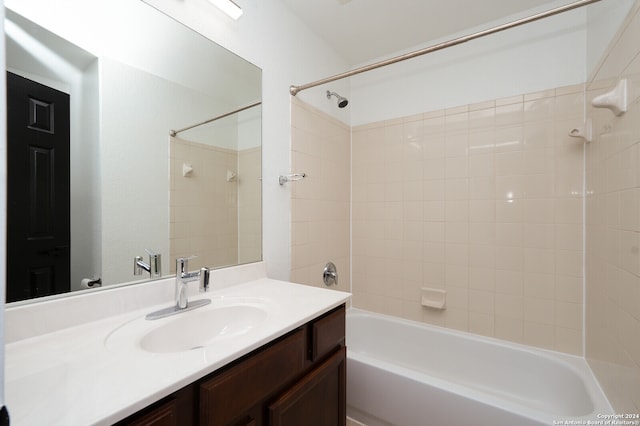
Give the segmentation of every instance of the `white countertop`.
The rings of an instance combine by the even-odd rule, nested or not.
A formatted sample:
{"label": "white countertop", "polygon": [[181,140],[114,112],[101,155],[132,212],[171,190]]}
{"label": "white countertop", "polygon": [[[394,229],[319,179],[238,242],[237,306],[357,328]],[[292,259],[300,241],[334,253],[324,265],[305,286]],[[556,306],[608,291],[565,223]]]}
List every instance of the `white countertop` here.
{"label": "white countertop", "polygon": [[[227,296],[268,300],[270,305],[268,317],[259,327],[249,333],[228,339],[219,344],[177,353],[159,354],[144,351],[138,347],[108,347],[105,343],[110,334],[121,327],[151,312],[167,306],[167,303],[151,306],[12,342],[5,346],[5,393],[12,424],[21,425],[70,425],[112,424],[164,397],[318,316],[347,301],[351,294],[342,292],[301,285],[264,278],[211,291],[189,299],[211,298],[213,304]],[[173,317],[191,314],[196,309]],[[155,321],[149,321],[151,327],[155,326]]]}

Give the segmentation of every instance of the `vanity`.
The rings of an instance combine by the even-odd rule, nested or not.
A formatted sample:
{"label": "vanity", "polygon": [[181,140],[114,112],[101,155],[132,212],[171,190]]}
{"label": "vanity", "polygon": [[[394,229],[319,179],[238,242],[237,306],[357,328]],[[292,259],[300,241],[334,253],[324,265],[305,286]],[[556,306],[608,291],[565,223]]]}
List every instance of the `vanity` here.
{"label": "vanity", "polygon": [[166,424],[237,425],[344,425],[346,417],[345,377],[346,351],[344,341],[345,307],[342,305],[318,317],[211,374],[122,421],[117,425],[162,425]]}
{"label": "vanity", "polygon": [[[151,322],[144,318],[146,314],[172,303],[174,280],[168,279],[7,309],[6,394],[12,425],[109,425],[289,425],[310,424],[325,425],[344,424],[346,416],[344,316],[348,293],[300,285],[266,278],[263,262],[212,271],[212,291],[197,294],[197,282],[191,287],[189,301],[209,298],[212,302],[207,306]],[[65,319],[59,319],[61,309],[66,311]],[[80,315],[91,320],[81,324]]]}

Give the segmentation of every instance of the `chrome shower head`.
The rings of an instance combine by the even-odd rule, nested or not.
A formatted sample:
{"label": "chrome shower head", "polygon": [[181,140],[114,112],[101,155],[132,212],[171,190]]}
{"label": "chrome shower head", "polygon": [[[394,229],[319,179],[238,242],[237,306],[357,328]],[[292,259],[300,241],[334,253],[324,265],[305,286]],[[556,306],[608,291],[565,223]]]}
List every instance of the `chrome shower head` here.
{"label": "chrome shower head", "polygon": [[349,101],[345,98],[341,96],[334,92],[327,90],[326,93],[327,99],[331,99],[331,96],[336,96],[336,97],[338,101],[338,106],[339,108],[343,108],[347,106]]}

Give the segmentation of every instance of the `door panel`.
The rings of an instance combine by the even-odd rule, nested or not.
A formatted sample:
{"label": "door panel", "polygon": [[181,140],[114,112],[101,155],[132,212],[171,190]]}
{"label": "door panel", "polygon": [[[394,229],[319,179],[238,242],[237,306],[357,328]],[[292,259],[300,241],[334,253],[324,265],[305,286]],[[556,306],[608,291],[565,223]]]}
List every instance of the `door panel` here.
{"label": "door panel", "polygon": [[7,217],[7,301],[14,301],[70,291],[70,150],[69,95],[25,78],[8,72],[7,77],[7,154],[8,158],[7,175],[8,208]]}
{"label": "door panel", "polygon": [[342,347],[314,370],[305,376],[296,384],[282,395],[269,406],[269,426],[345,426],[346,420],[346,348]]}

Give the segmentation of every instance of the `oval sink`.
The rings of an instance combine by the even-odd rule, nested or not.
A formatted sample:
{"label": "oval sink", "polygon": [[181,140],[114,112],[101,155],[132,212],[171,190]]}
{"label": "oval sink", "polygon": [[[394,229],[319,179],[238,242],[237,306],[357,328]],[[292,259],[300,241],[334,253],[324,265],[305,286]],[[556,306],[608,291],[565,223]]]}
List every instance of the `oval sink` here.
{"label": "oval sink", "polygon": [[208,309],[201,311],[193,311],[181,317],[180,313],[165,324],[146,333],[139,341],[140,347],[145,351],[157,353],[181,352],[205,346],[219,339],[229,338],[245,334],[261,324],[267,318],[267,311],[259,307],[248,305],[236,305]]}

